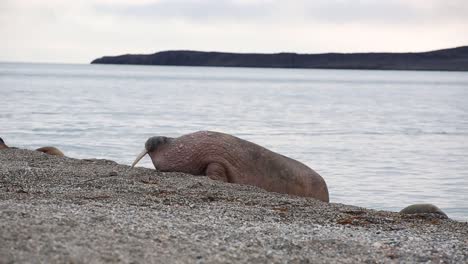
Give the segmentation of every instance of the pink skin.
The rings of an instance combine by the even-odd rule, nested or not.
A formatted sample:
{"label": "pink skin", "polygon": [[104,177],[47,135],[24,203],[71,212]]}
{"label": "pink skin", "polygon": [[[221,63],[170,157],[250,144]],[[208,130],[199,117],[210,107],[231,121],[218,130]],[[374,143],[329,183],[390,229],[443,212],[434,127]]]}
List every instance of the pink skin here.
{"label": "pink skin", "polygon": [[[146,146],[146,151],[150,156],[156,169],[171,172],[182,172],[197,175],[205,175],[212,179],[233,183],[257,186],[268,191],[315,198],[325,202],[329,201],[328,189],[324,179],[312,169],[301,163],[248,141],[223,133],[207,131],[201,131],[175,138],[155,137],[148,139]],[[138,157],[134,165],[139,161]]]}

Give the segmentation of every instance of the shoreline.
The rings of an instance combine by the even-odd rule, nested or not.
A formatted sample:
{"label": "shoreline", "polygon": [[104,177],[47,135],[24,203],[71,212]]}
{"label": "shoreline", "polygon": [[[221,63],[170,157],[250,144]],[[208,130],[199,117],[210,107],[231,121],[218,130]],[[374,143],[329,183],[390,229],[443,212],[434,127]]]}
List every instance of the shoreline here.
{"label": "shoreline", "polygon": [[421,70],[413,69],[377,69],[373,68],[365,69],[331,68],[292,68],[270,67],[255,67],[233,66],[195,66],[173,65],[158,65],[136,64],[92,64],[86,61],[82,62],[59,62],[37,61],[0,61],[0,65],[3,64],[21,64],[44,65],[65,66],[69,65],[76,66],[123,66],[148,67],[171,67],[188,68],[192,67],[203,68],[215,68],[250,69],[280,70],[320,70],[327,71],[325,70],[340,71],[376,71],[393,72],[391,71],[403,72],[407,71],[412,72],[431,72],[452,73],[450,72],[459,73],[465,73],[465,70],[442,70],[444,69],[437,70],[425,69]]}
{"label": "shoreline", "polygon": [[[111,63],[55,63],[58,64],[62,64],[91,65],[98,65],[103,66],[107,65],[114,66],[126,66],[149,67],[186,67],[209,68],[214,68],[251,69],[267,69],[290,70],[316,70],[353,71],[393,71],[402,72],[406,71],[415,72],[457,72],[464,73],[468,71],[468,70],[462,70],[440,69],[389,69],[367,68],[324,68],[316,67],[312,68],[308,67],[269,67],[257,66],[259,67],[251,66],[215,66],[193,65],[176,65],[154,64],[133,64]],[[52,63],[36,63],[39,64],[54,64]]]}
{"label": "shoreline", "polygon": [[381,211],[334,203],[327,204],[313,199],[270,193],[256,187],[216,182],[205,177],[176,173],[165,173],[142,167],[133,169],[109,160],[61,158],[33,151],[14,149],[0,150],[0,242],[0,260],[7,262],[137,262],[187,262],[208,263],[231,262],[310,262],[314,263],[397,262],[468,262],[468,223],[445,219],[430,215],[401,215],[395,212]]}

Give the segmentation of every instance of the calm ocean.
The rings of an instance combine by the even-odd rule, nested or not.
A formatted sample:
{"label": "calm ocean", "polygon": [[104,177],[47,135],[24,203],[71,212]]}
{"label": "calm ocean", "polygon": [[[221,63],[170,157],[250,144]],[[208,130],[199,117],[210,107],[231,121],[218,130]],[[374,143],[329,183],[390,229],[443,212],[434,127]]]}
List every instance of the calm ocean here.
{"label": "calm ocean", "polygon": [[[105,158],[129,165],[142,149],[147,138],[156,135],[177,136],[199,130],[213,130],[233,134],[305,163],[324,177],[329,187],[331,201],[371,208],[397,211],[412,203],[435,203],[451,217],[460,220],[468,221],[468,73],[461,72],[326,70],[138,66],[0,63],[0,135],[8,145],[31,149],[50,144],[59,148],[68,156],[76,158]],[[148,157],[141,164],[147,167],[152,167]]]}

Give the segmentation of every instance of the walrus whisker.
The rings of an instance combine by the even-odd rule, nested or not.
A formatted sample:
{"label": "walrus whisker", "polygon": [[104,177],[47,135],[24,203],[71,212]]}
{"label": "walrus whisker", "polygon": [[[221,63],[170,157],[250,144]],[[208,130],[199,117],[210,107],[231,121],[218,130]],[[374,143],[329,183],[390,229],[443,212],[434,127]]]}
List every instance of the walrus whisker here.
{"label": "walrus whisker", "polygon": [[131,167],[132,168],[134,168],[135,165],[148,153],[146,149],[144,150],[138,155],[136,159],[133,163]]}

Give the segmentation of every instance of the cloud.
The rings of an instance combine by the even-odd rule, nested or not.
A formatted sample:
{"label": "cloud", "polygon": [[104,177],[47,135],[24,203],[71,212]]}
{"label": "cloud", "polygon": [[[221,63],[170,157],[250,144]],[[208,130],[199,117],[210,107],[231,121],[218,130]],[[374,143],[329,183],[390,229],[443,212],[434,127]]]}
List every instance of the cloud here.
{"label": "cloud", "polygon": [[249,1],[229,0],[161,0],[159,1],[149,1],[138,4],[122,1],[118,4],[105,2],[96,3],[95,7],[99,12],[121,16],[127,16],[144,19],[171,19],[199,23],[208,22],[237,21],[246,23],[255,22],[283,23],[300,22],[315,22],[336,24],[351,23],[388,23],[449,22],[453,21],[468,22],[468,1],[462,0],[445,1],[441,0],[397,0],[389,1],[367,0],[317,0],[313,1],[299,0],[280,1],[276,0]]}
{"label": "cloud", "polygon": [[262,20],[271,11],[272,7],[264,4],[270,1],[254,1],[248,2],[244,1],[208,0],[203,1],[189,0],[174,0],[170,1],[162,1],[150,2],[145,4],[135,5],[128,3],[114,5],[104,4],[100,3],[95,5],[96,9],[100,12],[120,16],[127,16],[135,18],[152,19],[164,19],[181,20],[193,22],[222,21],[229,21],[245,19],[252,20]]}
{"label": "cloud", "polygon": [[468,1],[460,0],[374,0],[287,0],[124,0],[84,0],[76,1],[54,0],[0,0],[0,60],[79,62],[88,62],[97,57],[127,53],[148,53],[171,49],[188,49],[242,52],[279,52],[283,51],[309,53],[327,52],[388,51],[422,51],[468,44]]}

